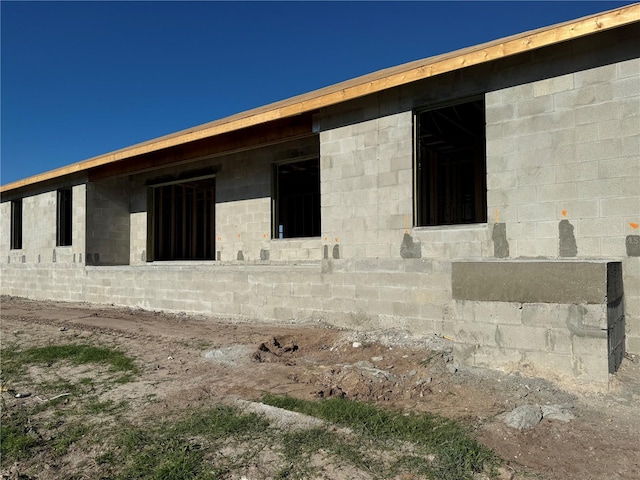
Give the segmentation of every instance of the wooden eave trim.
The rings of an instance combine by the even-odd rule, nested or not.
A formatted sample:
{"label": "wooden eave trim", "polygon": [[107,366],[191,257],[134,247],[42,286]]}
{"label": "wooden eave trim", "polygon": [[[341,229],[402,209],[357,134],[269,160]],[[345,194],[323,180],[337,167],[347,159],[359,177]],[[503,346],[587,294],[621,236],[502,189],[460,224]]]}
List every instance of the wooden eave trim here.
{"label": "wooden eave trim", "polygon": [[292,116],[312,111],[448,72],[518,54],[640,21],[640,4],[636,3],[625,7],[515,35],[475,46],[389,68],[291,98],[158,138],[10,183],[0,187],[0,194],[19,188],[138,156],[151,152]]}

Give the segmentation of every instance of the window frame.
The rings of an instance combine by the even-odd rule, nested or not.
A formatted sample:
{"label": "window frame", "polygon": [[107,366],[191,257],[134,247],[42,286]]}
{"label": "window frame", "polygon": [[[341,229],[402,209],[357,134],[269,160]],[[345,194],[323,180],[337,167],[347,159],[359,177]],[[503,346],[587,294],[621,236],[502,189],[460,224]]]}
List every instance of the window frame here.
{"label": "window frame", "polygon": [[10,250],[18,250],[22,249],[23,241],[23,199],[22,198],[11,201],[11,214],[10,237]]}
{"label": "window frame", "polygon": [[[414,155],[414,226],[419,227],[439,227],[479,225],[487,223],[487,194],[486,179],[487,175],[486,164],[487,159],[486,150],[486,100],[483,94],[433,104],[414,109],[413,115]],[[471,147],[465,146],[461,149],[476,150],[471,160],[464,160],[457,163],[462,164],[470,164],[474,167],[473,178],[473,192],[471,206],[474,211],[472,220],[462,220],[464,207],[459,204],[446,211],[447,199],[464,190],[463,185],[464,177],[453,177],[450,169],[446,170],[448,183],[438,176],[440,170],[448,163],[437,159],[437,152],[431,161],[424,159],[420,142],[422,137],[421,130],[421,116],[430,112],[434,112],[474,103],[479,103],[482,119],[482,137]],[[444,183],[442,190],[446,193],[440,193],[437,188]],[[428,169],[436,174],[431,175],[424,170]],[[446,220],[448,214],[452,219]],[[450,195],[453,190],[454,195]]]}
{"label": "window frame", "polygon": [[[320,156],[316,154],[311,155],[274,163],[272,173],[272,239],[282,240],[304,238],[315,238],[321,236],[322,221],[321,218],[321,181]],[[293,235],[288,233],[291,229],[285,227],[291,222],[290,218],[286,220],[281,217],[287,213],[283,210],[286,208],[285,199],[294,195],[284,195],[281,176],[282,169],[294,164],[315,161],[317,165],[317,191],[308,193],[314,196],[310,208],[314,210],[311,222],[306,222],[309,227],[299,227],[295,226]],[[297,215],[305,215],[298,211]],[[298,223],[294,218],[293,223]],[[299,230],[305,231],[299,234]],[[289,215],[293,214],[289,211]]]}
{"label": "window frame", "polygon": [[72,245],[73,229],[73,192],[72,187],[57,189],[56,227],[56,246],[60,247]]}
{"label": "window frame", "polygon": [[[148,210],[147,233],[147,249],[149,253],[147,261],[151,262],[158,261],[215,261],[216,249],[216,223],[215,219],[216,203],[216,175],[212,174],[149,185],[147,200]],[[178,186],[182,186],[181,199],[181,211],[177,213],[176,190]],[[201,206],[196,191],[198,183],[205,184],[205,180],[209,184],[206,189],[201,187],[198,191],[204,192]],[[170,186],[170,204],[165,204],[164,196]],[[205,225],[193,221],[199,217],[200,213]],[[167,219],[170,223],[168,234],[164,229]],[[181,225],[179,234],[175,228],[178,221]],[[191,208],[187,207],[187,198],[191,198]],[[198,242],[198,234],[202,234],[202,242]],[[186,194],[186,189],[192,189],[190,193]]]}

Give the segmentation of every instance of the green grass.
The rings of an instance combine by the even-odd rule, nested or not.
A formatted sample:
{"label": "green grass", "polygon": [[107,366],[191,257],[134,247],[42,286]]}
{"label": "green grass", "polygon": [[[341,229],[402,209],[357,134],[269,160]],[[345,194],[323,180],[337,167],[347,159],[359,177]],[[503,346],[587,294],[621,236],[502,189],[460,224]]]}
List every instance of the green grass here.
{"label": "green grass", "polygon": [[[425,465],[424,471],[430,470],[432,478],[447,480],[460,480],[472,478],[473,473],[491,469],[497,460],[491,451],[472,438],[468,429],[454,420],[427,413],[417,414],[386,410],[365,403],[339,399],[330,399],[323,401],[314,401],[300,400],[289,397],[267,395],[261,400],[266,404],[314,416],[328,421],[339,426],[347,427],[366,438],[408,442],[420,448],[425,452],[434,453],[435,459],[430,466]],[[416,458],[407,457],[396,467],[417,462]]]}
{"label": "green grass", "polygon": [[176,421],[167,421],[135,428],[128,428],[119,435],[115,445],[121,446],[103,454],[99,460],[123,467],[113,477],[120,479],[172,479],[217,479],[221,473],[229,470],[233,463],[234,458],[220,459],[216,465],[207,460],[208,456],[230,441],[251,444],[256,444],[256,439],[263,436],[268,427],[268,422],[253,414],[247,415],[241,414],[231,407],[219,406],[209,409],[196,411]]}
{"label": "green grass", "polygon": [[[112,383],[120,383],[123,378],[131,379],[139,372],[133,361],[122,352],[114,349],[78,344],[56,345],[28,348],[21,351],[16,345],[4,344],[2,350],[2,383],[26,391],[46,396],[66,394],[48,401],[32,402],[8,408],[4,402],[0,422],[0,457],[3,466],[15,460],[27,458],[39,450],[48,450],[56,457],[64,456],[71,447],[79,442],[86,436],[88,427],[81,422],[83,416],[90,415],[92,419],[99,414],[114,414],[124,409],[126,403],[115,403],[111,401],[100,401],[95,393],[97,388],[96,381],[89,377],[84,377],[74,382],[57,375],[55,364],[65,362],[75,365],[105,365],[117,378],[102,381],[102,388]],[[27,372],[29,366],[43,364],[52,367],[52,378],[34,385]],[[53,429],[55,433],[53,439],[45,441],[41,432]],[[73,415],[81,420],[67,421]]]}
{"label": "green grass", "polygon": [[335,432],[325,428],[311,428],[311,429],[286,432],[280,438],[281,451],[285,460],[285,466],[277,473],[276,478],[308,478],[318,473],[318,468],[313,466],[309,461],[312,455],[320,453],[338,463],[351,465],[378,478],[378,474],[385,471],[385,464],[371,454],[370,450],[375,444],[367,439],[346,438]]}
{"label": "green grass", "polygon": [[91,364],[106,364],[111,372],[137,373],[137,369],[132,359],[120,351],[113,349],[80,344],[68,344],[66,345],[53,345],[41,347],[34,347],[23,350],[19,350],[15,348],[7,348],[3,350],[3,375],[19,374],[23,372],[26,366],[30,364],[44,364],[51,365],[60,361],[66,361],[74,365]]}
{"label": "green grass", "polygon": [[30,450],[38,444],[38,439],[32,430],[29,424],[29,416],[27,410],[21,409],[11,416],[4,414],[7,410],[3,400],[2,410],[3,414],[0,420],[0,458],[2,458],[2,463],[4,464],[5,459],[20,459],[28,457]]}

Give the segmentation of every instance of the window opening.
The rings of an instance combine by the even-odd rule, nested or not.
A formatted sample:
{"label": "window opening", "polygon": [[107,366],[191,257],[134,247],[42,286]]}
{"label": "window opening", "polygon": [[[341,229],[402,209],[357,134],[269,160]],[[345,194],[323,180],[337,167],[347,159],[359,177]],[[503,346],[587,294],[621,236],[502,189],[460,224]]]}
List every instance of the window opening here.
{"label": "window opening", "polygon": [[72,245],[72,188],[65,188],[57,190],[57,225],[56,246],[68,246]]}
{"label": "window opening", "polygon": [[416,114],[416,215],[416,222],[418,226],[482,223],[487,222],[486,183],[486,148],[485,107],[484,98],[448,106],[421,111]]}
{"label": "window opening", "polygon": [[153,211],[152,216],[153,260],[161,261],[172,260],[213,260],[215,251],[215,178],[208,178],[154,187],[153,186],[152,204]]}
{"label": "window opening", "polygon": [[11,249],[21,249],[22,247],[22,199],[17,200],[13,200],[11,203],[11,236],[10,241]]}
{"label": "window opening", "polygon": [[320,179],[319,158],[305,160],[275,165],[274,223],[273,234],[274,238],[314,237],[321,235],[320,208]]}

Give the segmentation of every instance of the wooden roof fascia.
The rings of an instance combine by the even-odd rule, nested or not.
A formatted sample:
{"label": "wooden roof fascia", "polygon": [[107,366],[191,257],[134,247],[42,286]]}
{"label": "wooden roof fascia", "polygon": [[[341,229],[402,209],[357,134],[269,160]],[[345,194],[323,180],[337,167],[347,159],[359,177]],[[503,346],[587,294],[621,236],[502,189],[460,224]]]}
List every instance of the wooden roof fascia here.
{"label": "wooden roof fascia", "polygon": [[640,21],[640,4],[636,3],[621,8],[534,30],[448,53],[411,62],[382,70],[288,99],[257,108],[108,153],[7,184],[0,187],[2,193],[33,184],[139,156],[151,152],[292,116],[316,110],[444,73],[540,48]]}

